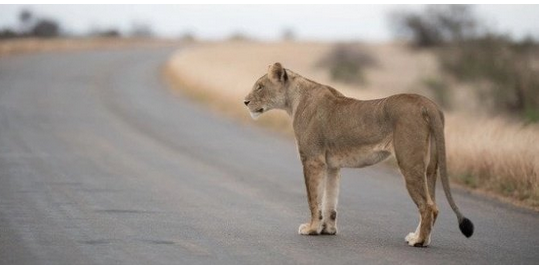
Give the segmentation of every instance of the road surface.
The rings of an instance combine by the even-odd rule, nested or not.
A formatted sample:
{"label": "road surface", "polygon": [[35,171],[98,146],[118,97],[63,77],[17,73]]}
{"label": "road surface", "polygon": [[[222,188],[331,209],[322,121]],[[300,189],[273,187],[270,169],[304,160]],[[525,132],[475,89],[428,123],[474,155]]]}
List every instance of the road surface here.
{"label": "road surface", "polygon": [[7,264],[495,264],[531,264],[539,262],[538,213],[502,204],[454,189],[455,198],[463,213],[475,223],[475,234],[469,240],[461,235],[454,215],[438,188],[440,213],[429,248],[413,248],[406,245],[404,236],[416,228],[418,217],[415,206],[407,194],[402,178],[393,170],[378,166],[360,170],[344,170],[338,212],[339,234],[335,236],[297,236],[298,225],[308,220],[308,210],[302,173],[294,142],[254,127],[243,126],[210,113],[203,107],[170,93],[160,76],[160,67],[173,50],[164,48],[55,53],[12,56],[0,58],[0,263]]}

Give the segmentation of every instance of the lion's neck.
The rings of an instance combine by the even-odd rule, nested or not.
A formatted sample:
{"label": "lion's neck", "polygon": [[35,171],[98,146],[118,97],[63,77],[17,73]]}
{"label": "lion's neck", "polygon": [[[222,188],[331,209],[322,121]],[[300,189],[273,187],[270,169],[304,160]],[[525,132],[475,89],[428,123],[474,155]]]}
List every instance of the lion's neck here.
{"label": "lion's neck", "polygon": [[302,97],[302,88],[299,88],[297,84],[291,84],[288,88],[285,104],[285,108],[284,109],[288,114],[289,116],[293,117],[299,105],[301,97]]}
{"label": "lion's neck", "polygon": [[296,112],[303,101],[307,100],[309,94],[312,90],[321,85],[304,77],[291,71],[287,70],[287,72],[290,78],[290,83],[287,90],[285,105],[284,109],[291,117],[295,117]]}

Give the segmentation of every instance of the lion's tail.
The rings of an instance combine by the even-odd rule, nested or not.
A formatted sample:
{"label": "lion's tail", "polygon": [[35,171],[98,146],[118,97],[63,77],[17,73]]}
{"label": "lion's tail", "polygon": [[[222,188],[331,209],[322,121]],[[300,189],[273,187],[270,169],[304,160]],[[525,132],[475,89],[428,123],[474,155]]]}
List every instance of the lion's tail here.
{"label": "lion's tail", "polygon": [[445,194],[449,204],[455,213],[457,217],[459,223],[459,227],[462,233],[467,237],[471,237],[474,231],[474,225],[468,218],[464,217],[460,211],[455,203],[451,193],[450,188],[446,165],[446,154],[444,132],[443,130],[444,126],[444,120],[443,113],[438,110],[427,110],[430,122],[430,126],[431,133],[435,139],[437,155],[437,162],[440,176]]}

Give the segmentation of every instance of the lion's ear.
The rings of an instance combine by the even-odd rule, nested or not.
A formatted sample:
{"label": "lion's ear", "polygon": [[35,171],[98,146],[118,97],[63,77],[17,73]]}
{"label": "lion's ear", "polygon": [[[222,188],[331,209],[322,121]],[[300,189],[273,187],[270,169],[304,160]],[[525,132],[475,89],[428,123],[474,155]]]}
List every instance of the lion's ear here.
{"label": "lion's ear", "polygon": [[288,77],[286,71],[279,62],[277,62],[272,65],[269,66],[268,73],[268,77],[271,81],[275,82],[284,83],[286,82]]}

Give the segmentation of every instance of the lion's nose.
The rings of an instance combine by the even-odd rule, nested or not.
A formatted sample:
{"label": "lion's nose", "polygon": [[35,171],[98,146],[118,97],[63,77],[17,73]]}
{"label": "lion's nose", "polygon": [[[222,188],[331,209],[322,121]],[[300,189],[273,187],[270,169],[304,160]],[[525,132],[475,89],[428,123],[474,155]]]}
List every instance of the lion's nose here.
{"label": "lion's nose", "polygon": [[247,106],[250,102],[249,100],[244,100],[244,104]]}

